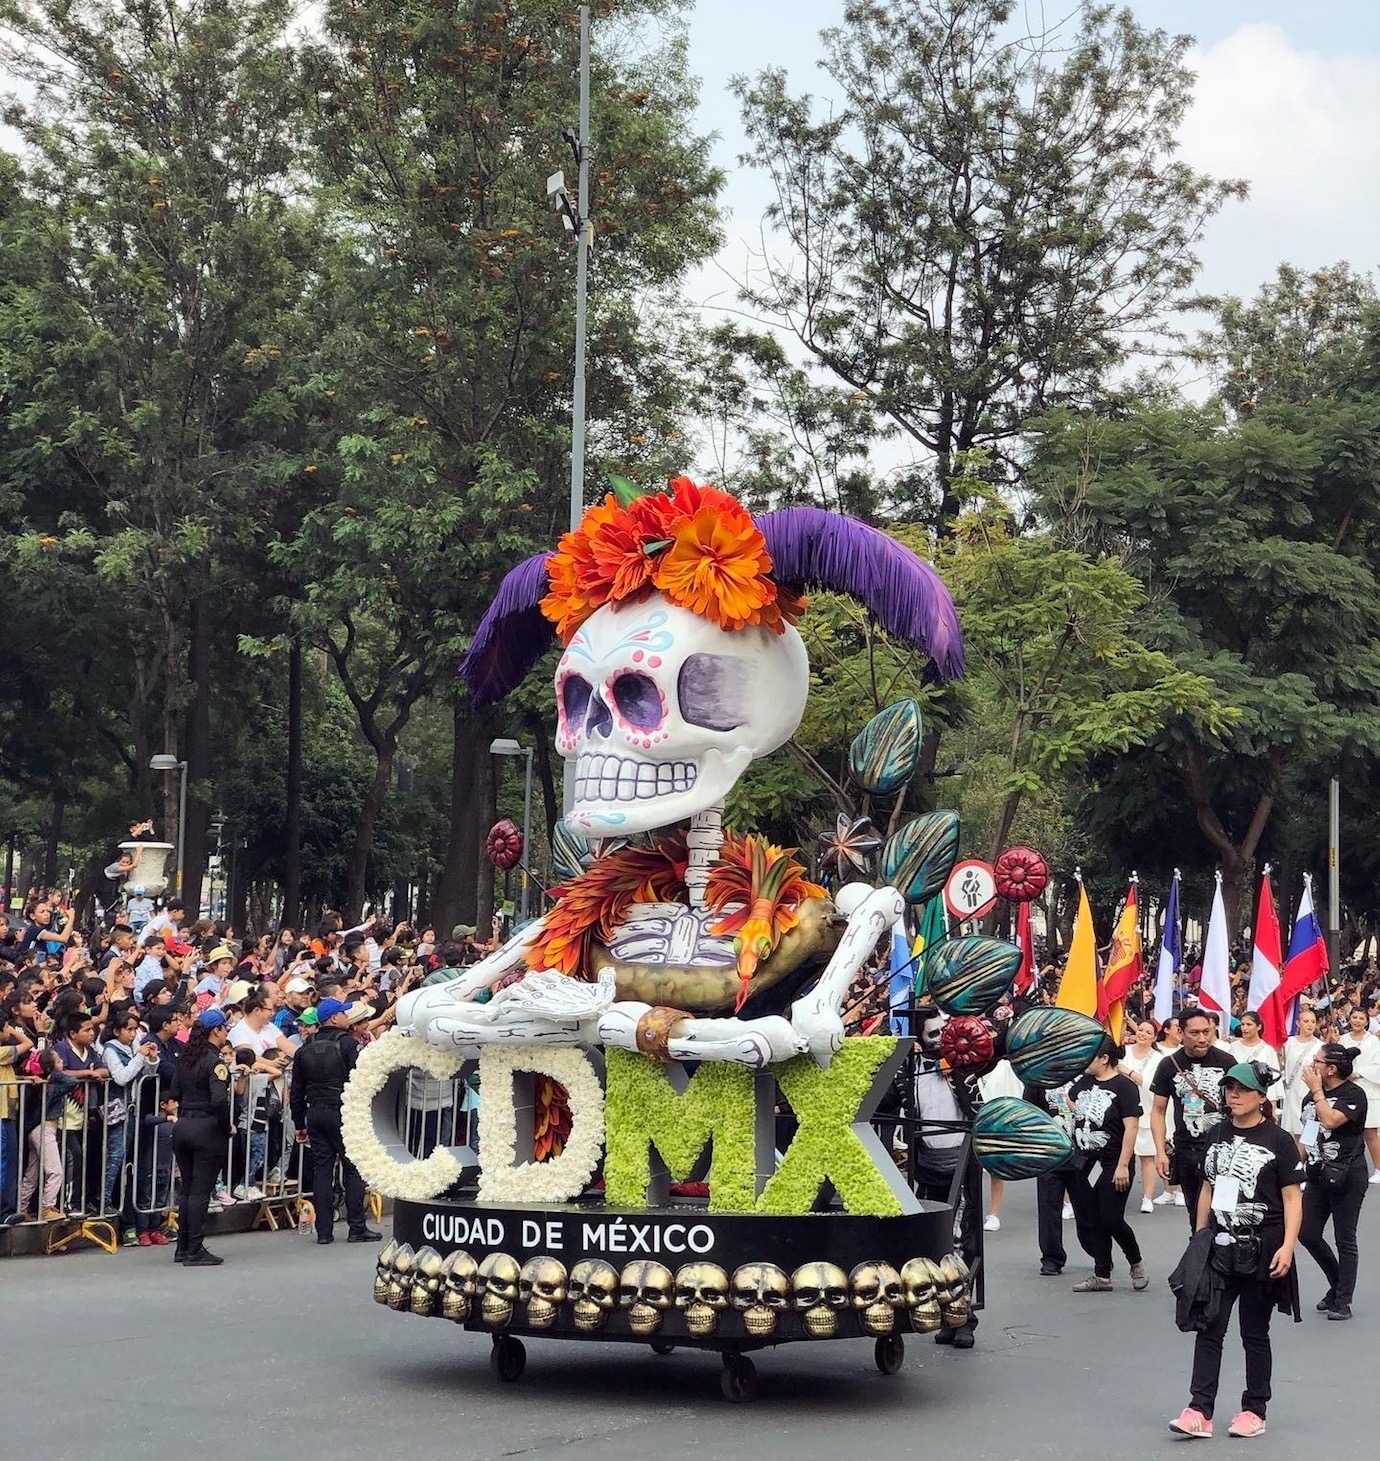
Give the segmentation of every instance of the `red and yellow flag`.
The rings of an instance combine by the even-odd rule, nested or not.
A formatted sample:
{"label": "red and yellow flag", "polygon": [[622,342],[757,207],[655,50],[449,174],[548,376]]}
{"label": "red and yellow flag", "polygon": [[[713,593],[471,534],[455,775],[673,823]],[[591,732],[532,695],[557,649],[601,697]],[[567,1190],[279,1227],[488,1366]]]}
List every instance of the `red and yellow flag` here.
{"label": "red and yellow flag", "polygon": [[1127,897],[1115,930],[1105,973],[1098,990],[1097,1016],[1106,1026],[1112,1039],[1119,1043],[1122,1039],[1125,997],[1143,976],[1143,962],[1135,882],[1129,886]]}

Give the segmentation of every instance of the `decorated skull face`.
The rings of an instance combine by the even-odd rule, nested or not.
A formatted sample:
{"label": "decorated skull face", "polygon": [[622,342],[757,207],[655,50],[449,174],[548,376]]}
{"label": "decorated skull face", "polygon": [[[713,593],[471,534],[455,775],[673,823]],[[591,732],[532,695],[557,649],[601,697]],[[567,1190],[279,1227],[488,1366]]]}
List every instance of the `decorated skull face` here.
{"label": "decorated skull face", "polygon": [[563,1264],[549,1256],[532,1257],[523,1265],[519,1278],[519,1299],[526,1306],[528,1324],[534,1329],[548,1329],[554,1324],[559,1306],[566,1298],[568,1283],[567,1270]]}
{"label": "decorated skull face", "polygon": [[785,1272],[776,1265],[768,1263],[754,1263],[741,1266],[734,1271],[731,1282],[731,1301],[734,1309],[741,1312],[745,1331],[750,1337],[763,1338],[774,1334],[780,1313],[790,1306],[790,1282]]}
{"label": "decorated skull face", "polygon": [[799,724],[808,694],[808,661],[803,642],[794,627],[780,634],[755,626],[730,632],[655,593],[645,599],[606,604],[589,617],[572,638],[556,671],[557,750],[574,761],[575,802],[566,820],[577,830],[596,838],[641,832],[670,825],[720,803],[750,762],[782,746]]}
{"label": "decorated skull face", "polygon": [[585,1331],[592,1331],[602,1328],[615,1304],[619,1282],[619,1275],[612,1265],[603,1260],[582,1260],[570,1272],[569,1292],[576,1328]]}
{"label": "decorated skull face", "polygon": [[633,1334],[648,1335],[656,1332],[661,1326],[665,1311],[671,1307],[674,1290],[674,1279],[670,1270],[660,1263],[649,1260],[637,1260],[627,1265],[622,1272],[619,1285],[619,1304],[628,1310],[629,1328]]}
{"label": "decorated skull face", "polygon": [[900,1277],[894,1267],[884,1262],[874,1261],[859,1264],[850,1272],[849,1279],[853,1306],[859,1313],[860,1322],[868,1333],[878,1336],[890,1334],[894,1329],[896,1308],[901,1305],[903,1296]]}
{"label": "decorated skull face", "polygon": [[402,1244],[394,1255],[393,1270],[388,1286],[387,1299],[388,1306],[396,1311],[403,1311],[408,1308],[413,1277],[414,1249],[408,1244]]}
{"label": "decorated skull face", "polygon": [[388,1291],[392,1276],[392,1265],[400,1244],[394,1239],[390,1239],[378,1255],[373,1286],[373,1297],[376,1303],[387,1305],[388,1300]]}
{"label": "decorated skull face", "polygon": [[970,1305],[968,1292],[971,1274],[966,1262],[957,1253],[949,1253],[939,1260],[938,1268],[941,1276],[938,1295],[944,1325],[953,1328],[960,1328],[968,1322]]}
{"label": "decorated skull face", "polygon": [[483,1258],[478,1270],[478,1279],[482,1287],[481,1306],[481,1320],[491,1327],[503,1327],[511,1323],[519,1291],[520,1270],[517,1261],[508,1254],[494,1253]]}
{"label": "decorated skull face", "polygon": [[909,1313],[912,1328],[920,1334],[937,1331],[942,1323],[937,1289],[943,1279],[937,1264],[928,1258],[917,1257],[904,1264],[900,1272],[903,1304]]}
{"label": "decorated skull face", "polygon": [[684,1313],[686,1328],[691,1335],[705,1337],[716,1333],[720,1313],[729,1306],[729,1275],[721,1266],[706,1262],[694,1262],[680,1267],[675,1280],[675,1306]]}
{"label": "decorated skull face", "polygon": [[837,1333],[839,1312],[847,1307],[849,1302],[848,1277],[842,1269],[833,1263],[819,1261],[805,1264],[796,1270],[791,1279],[793,1308],[801,1314],[806,1333],[812,1338],[832,1338]]}
{"label": "decorated skull face", "polygon": [[433,1316],[438,1310],[442,1285],[442,1275],[443,1261],[440,1254],[432,1247],[426,1246],[417,1251],[414,1261],[414,1279],[410,1296],[410,1307],[413,1314],[423,1317]]}
{"label": "decorated skull face", "polygon": [[441,1312],[443,1317],[457,1323],[463,1323],[469,1318],[477,1285],[478,1266],[472,1256],[462,1250],[456,1250],[446,1257],[442,1266],[442,1283]]}

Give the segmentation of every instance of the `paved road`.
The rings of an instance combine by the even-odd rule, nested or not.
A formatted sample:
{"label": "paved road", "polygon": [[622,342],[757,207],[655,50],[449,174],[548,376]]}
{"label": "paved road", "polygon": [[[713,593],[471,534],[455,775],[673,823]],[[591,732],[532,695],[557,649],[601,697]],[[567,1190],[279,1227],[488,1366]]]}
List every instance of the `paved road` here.
{"label": "paved road", "polygon": [[[369,1301],[374,1249],[337,1243],[328,1250],[293,1235],[246,1234],[216,1242],[227,1261],[221,1269],[182,1271],[157,1249],[0,1262],[0,1309],[5,1333],[0,1456],[58,1461],[199,1461],[205,1456],[304,1461],[362,1458],[475,1461],[504,1457],[616,1461],[691,1455],[694,1461],[802,1461],[926,1455],[972,1461],[1096,1461],[1160,1453],[1177,1444],[1163,1426],[1185,1401],[1190,1343],[1175,1330],[1165,1277],[1187,1234],[1180,1210],[1134,1217],[1155,1282],[1145,1295],[1132,1295],[1121,1273],[1115,1294],[1074,1296],[1069,1282],[1089,1270],[1066,1224],[1072,1262],[1064,1278],[1040,1279],[1034,1259],[1032,1186],[1012,1187],[1003,1231],[988,1239],[992,1287],[976,1350],[962,1355],[910,1336],[904,1371],[890,1379],[874,1371],[870,1343],[795,1344],[757,1356],[763,1395],[752,1408],[721,1401],[716,1357],[684,1352],[660,1359],[639,1348],[528,1341],[528,1372],[517,1385],[501,1385],[489,1375],[486,1340],[437,1321],[393,1314]],[[1362,1227],[1363,1270],[1357,1317],[1349,1326],[1328,1324],[1310,1308],[1322,1288],[1310,1259],[1302,1258],[1307,1323],[1276,1325],[1276,1398],[1269,1435],[1254,1447],[1257,1457],[1295,1457],[1317,1444],[1334,1461],[1374,1455],[1374,1426],[1367,1419],[1380,1349],[1380,1197],[1372,1192]],[[1227,1350],[1221,1408],[1229,1418],[1242,1380],[1238,1345]]]}

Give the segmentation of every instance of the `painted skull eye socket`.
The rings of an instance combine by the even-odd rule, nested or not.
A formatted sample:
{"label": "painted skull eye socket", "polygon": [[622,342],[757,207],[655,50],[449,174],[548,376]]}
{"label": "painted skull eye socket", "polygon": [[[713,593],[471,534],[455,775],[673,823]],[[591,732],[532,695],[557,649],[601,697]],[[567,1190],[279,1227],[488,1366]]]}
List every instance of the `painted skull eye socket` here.
{"label": "painted skull eye socket", "polygon": [[564,680],[561,691],[563,708],[568,727],[574,732],[583,726],[592,693],[592,687],[589,682],[579,675],[571,674]]}
{"label": "painted skull eye socket", "polygon": [[655,682],[647,675],[628,671],[618,676],[611,687],[613,699],[621,717],[634,728],[642,730],[658,729],[665,718],[661,693]]}

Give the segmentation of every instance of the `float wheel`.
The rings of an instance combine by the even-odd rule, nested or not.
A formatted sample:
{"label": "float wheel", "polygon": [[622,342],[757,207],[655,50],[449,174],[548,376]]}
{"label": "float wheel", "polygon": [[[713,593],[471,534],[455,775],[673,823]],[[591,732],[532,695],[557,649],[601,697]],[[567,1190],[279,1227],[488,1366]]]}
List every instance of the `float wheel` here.
{"label": "float wheel", "polygon": [[495,1336],[490,1356],[490,1366],[495,1376],[502,1382],[510,1383],[519,1379],[525,1370],[526,1360],[526,1351],[521,1341],[511,1336],[501,1335]]}
{"label": "float wheel", "polygon": [[884,1375],[893,1375],[901,1370],[904,1360],[904,1341],[900,1335],[891,1335],[877,1338],[874,1347],[874,1358],[877,1369]]}
{"label": "float wheel", "polygon": [[651,1350],[655,1355],[662,1356],[668,1356],[674,1353],[676,1346],[672,1343],[664,1341],[653,1341],[650,1345]]}
{"label": "float wheel", "polygon": [[724,1352],[724,1369],[721,1374],[721,1393],[726,1400],[735,1403],[748,1403],[756,1399],[760,1390],[760,1383],[756,1368],[750,1359],[742,1355]]}

